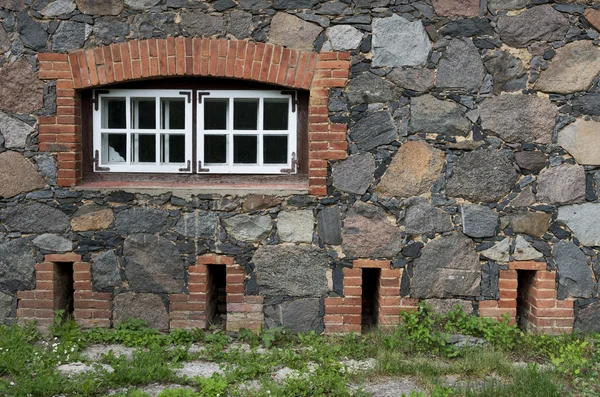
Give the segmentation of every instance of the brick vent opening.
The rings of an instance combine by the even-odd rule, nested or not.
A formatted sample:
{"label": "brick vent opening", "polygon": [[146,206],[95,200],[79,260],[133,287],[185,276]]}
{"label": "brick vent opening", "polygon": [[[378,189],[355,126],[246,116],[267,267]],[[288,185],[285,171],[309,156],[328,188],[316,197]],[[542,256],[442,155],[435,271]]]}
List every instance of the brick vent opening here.
{"label": "brick vent opening", "polygon": [[224,324],[227,331],[235,332],[242,328],[260,331],[264,323],[263,304],[264,298],[259,296],[244,296],[244,289],[245,271],[243,267],[234,263],[234,258],[221,255],[208,254],[197,257],[197,265],[188,267],[188,294],[170,294],[170,328],[200,328],[205,329],[213,323],[220,321]]}
{"label": "brick vent opening", "polygon": [[380,305],[379,298],[379,288],[381,269],[375,268],[367,268],[362,270],[362,304],[361,323],[363,330],[373,327],[378,325],[379,305]]}
{"label": "brick vent opening", "polygon": [[352,268],[344,268],[343,297],[325,297],[325,333],[332,334],[355,332],[361,332],[369,327],[390,328],[400,324],[400,312],[417,310],[419,300],[400,296],[400,286],[403,269],[391,269],[391,261],[358,259],[354,261]]}
{"label": "brick vent opening", "polygon": [[536,271],[524,270],[517,270],[517,303],[516,322],[520,329],[526,331],[532,328],[532,324],[530,324],[529,319],[532,308],[530,301],[535,299],[535,297],[531,296],[533,292],[533,284]]}
{"label": "brick vent opening", "polygon": [[207,322],[211,325],[224,328],[227,319],[226,296],[226,267],[217,265],[207,265]]}
{"label": "brick vent opening", "polygon": [[500,270],[499,279],[500,300],[491,300],[479,302],[479,316],[500,319],[507,314],[512,324],[518,324],[523,330],[553,334],[568,333],[572,332],[574,319],[573,299],[557,300],[556,281],[556,272],[547,270],[546,262],[521,261],[509,263],[509,270]]}
{"label": "brick vent opening", "polygon": [[54,288],[55,310],[63,310],[65,318],[73,315],[74,311],[74,277],[73,262],[57,262],[55,268]]}
{"label": "brick vent opening", "polygon": [[38,328],[44,330],[50,326],[53,320],[55,311],[62,310],[72,315],[80,326],[84,328],[93,327],[110,327],[112,315],[110,308],[111,293],[92,292],[91,279],[91,268],[89,264],[81,261],[81,255],[71,253],[67,254],[53,254],[45,255],[44,262],[35,265],[36,275],[36,288],[33,290],[17,292],[17,317],[20,322],[35,321]]}

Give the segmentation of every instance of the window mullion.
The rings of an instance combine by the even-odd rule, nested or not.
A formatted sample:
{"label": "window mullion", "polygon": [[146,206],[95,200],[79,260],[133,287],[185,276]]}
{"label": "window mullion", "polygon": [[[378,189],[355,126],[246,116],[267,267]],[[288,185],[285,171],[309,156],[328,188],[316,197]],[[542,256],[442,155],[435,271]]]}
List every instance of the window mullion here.
{"label": "window mullion", "polygon": [[155,115],[156,113],[155,122],[155,165],[159,167],[162,163],[161,158],[161,135],[160,124],[161,120],[160,113],[161,99],[160,95],[154,96],[155,104]]}
{"label": "window mullion", "polygon": [[227,165],[230,173],[232,172],[234,167],[234,114],[234,98],[232,94],[228,99],[228,111],[227,136],[226,140],[227,160]]}
{"label": "window mullion", "polygon": [[292,103],[294,100],[293,93],[291,97],[290,95],[288,110],[288,127],[287,131],[288,141],[288,150],[287,159],[288,169],[292,169],[292,159],[293,153],[296,153],[296,157],[298,160],[297,145],[297,120],[298,108],[295,113],[292,110]]}
{"label": "window mullion", "polygon": [[133,160],[132,157],[133,152],[132,145],[132,138],[131,133],[132,135],[131,122],[131,98],[129,95],[125,95],[126,119],[125,129],[126,133],[126,161],[127,165],[132,165]]}
{"label": "window mullion", "polygon": [[263,109],[264,105],[264,97],[261,96],[259,99],[258,113],[257,118],[257,163],[259,167],[263,166],[264,162],[263,155],[263,147],[264,125],[264,113]]}

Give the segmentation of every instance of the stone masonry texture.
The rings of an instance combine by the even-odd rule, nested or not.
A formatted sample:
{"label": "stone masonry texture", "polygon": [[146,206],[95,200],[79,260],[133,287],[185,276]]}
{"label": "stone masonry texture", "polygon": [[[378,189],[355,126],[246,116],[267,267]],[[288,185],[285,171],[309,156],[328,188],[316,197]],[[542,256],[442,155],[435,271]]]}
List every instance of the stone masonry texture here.
{"label": "stone masonry texture", "polygon": [[[391,313],[414,309],[419,299],[434,299],[439,308],[456,301],[484,316],[514,315],[505,295],[516,295],[517,271],[531,270],[537,273],[528,291],[554,290],[551,304],[566,311],[564,317],[543,321],[565,330],[600,331],[600,225],[600,94],[600,13],[590,1],[478,0],[289,1],[253,0],[225,1],[117,0],[0,0],[0,323],[11,323],[16,317],[49,319],[29,308],[38,291],[46,293],[45,274],[65,261],[74,263],[78,298],[94,310],[77,312],[82,325],[113,325],[135,316],[160,329],[206,325],[206,297],[212,266],[226,266],[228,321],[235,329],[287,326],[293,331],[344,332],[356,329],[356,324],[335,323],[344,316],[334,311],[355,310],[361,291],[361,267],[379,267]],[[88,158],[82,154],[89,141],[81,93],[116,83],[165,78],[235,79],[307,92],[306,132],[300,189],[283,192],[258,185],[250,196],[233,188],[210,192],[199,183],[183,190],[174,182],[159,190],[90,183]],[[546,329],[541,320],[533,326]]]}

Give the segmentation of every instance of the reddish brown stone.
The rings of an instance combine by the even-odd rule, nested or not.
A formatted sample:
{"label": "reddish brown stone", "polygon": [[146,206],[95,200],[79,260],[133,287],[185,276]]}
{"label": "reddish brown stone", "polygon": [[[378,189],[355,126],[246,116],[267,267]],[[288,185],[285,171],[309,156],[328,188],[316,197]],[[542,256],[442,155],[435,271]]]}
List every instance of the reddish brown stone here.
{"label": "reddish brown stone", "polygon": [[246,212],[257,210],[267,209],[273,207],[278,206],[283,200],[276,196],[267,195],[251,194],[246,197],[246,199],[242,206],[243,211]]}
{"label": "reddish brown stone", "polygon": [[349,210],[344,223],[342,248],[345,255],[354,258],[361,258],[374,257],[378,258],[389,257],[395,257],[400,252],[402,239],[400,230],[396,225],[394,220],[388,216],[382,208],[369,204],[357,201],[353,207]]}
{"label": "reddish brown stone", "polygon": [[77,6],[82,13],[90,15],[119,15],[124,7],[123,0],[76,0]]}
{"label": "reddish brown stone", "polygon": [[94,205],[88,205],[80,208],[75,214],[71,222],[71,226],[74,231],[81,231],[100,230],[108,228],[114,222],[114,217],[112,209],[99,207]]}
{"label": "reddish brown stone", "polygon": [[43,107],[43,83],[33,71],[31,67],[25,58],[21,58],[15,62],[6,66],[0,70],[0,87],[2,87],[2,95],[0,95],[0,110],[4,110],[15,113],[28,113],[39,109]]}
{"label": "reddish brown stone", "polygon": [[11,41],[8,35],[1,25],[0,27],[0,53],[3,53],[9,50],[11,45]]}
{"label": "reddish brown stone", "polygon": [[427,193],[435,182],[439,177],[444,164],[445,154],[441,151],[423,142],[415,141],[410,141],[403,144],[397,153],[377,188],[377,190],[383,196],[411,197]]}
{"label": "reddish brown stone", "polygon": [[12,197],[18,194],[45,187],[45,183],[43,179],[35,169],[32,164],[24,158],[22,154],[15,152],[10,151],[0,154],[0,197]]}
{"label": "reddish brown stone", "polygon": [[480,0],[433,0],[433,5],[435,9],[436,14],[440,16],[466,16],[468,17],[477,16],[479,11],[480,5]]}
{"label": "reddish brown stone", "polygon": [[21,11],[25,9],[25,7],[24,0],[0,0],[0,8],[2,8],[14,11]]}
{"label": "reddish brown stone", "polygon": [[596,30],[600,30],[600,10],[592,9],[593,8],[589,8],[585,10],[584,15],[586,19]]}

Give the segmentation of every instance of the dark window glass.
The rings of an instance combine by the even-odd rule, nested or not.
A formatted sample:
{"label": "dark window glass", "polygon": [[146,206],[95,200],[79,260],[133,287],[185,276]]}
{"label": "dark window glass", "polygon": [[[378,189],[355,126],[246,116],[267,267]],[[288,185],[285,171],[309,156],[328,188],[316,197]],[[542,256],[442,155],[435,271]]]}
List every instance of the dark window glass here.
{"label": "dark window glass", "polygon": [[127,153],[126,144],[127,146],[126,139],[127,141],[126,134],[105,134],[104,136],[107,140],[108,148],[106,153],[104,153],[104,157],[103,162],[105,163],[112,162],[110,163],[125,162],[126,160],[126,151]]}
{"label": "dark window glass", "polygon": [[264,164],[287,164],[288,136],[264,136],[263,146]]}
{"label": "dark window glass", "polygon": [[133,128],[138,129],[156,129],[156,102],[154,98],[131,98],[132,106]]}
{"label": "dark window glass", "polygon": [[257,130],[258,116],[258,109],[259,99],[234,99],[234,130]]}
{"label": "dark window glass", "polygon": [[161,162],[166,163],[185,163],[185,135],[162,135],[161,140]]}
{"label": "dark window glass", "polygon": [[205,99],[204,110],[204,129],[209,130],[227,130],[227,121],[228,99]]}
{"label": "dark window glass", "polygon": [[227,139],[225,135],[204,135],[204,164],[222,164],[227,162]]}
{"label": "dark window glass", "polygon": [[162,116],[163,114],[162,128],[168,130],[181,130],[185,129],[185,99],[176,99],[169,98],[163,99],[162,106]]}
{"label": "dark window glass", "polygon": [[264,130],[287,130],[288,128],[289,106],[287,98],[283,100],[279,99],[264,99]]}
{"label": "dark window glass", "polygon": [[185,163],[185,135],[170,135],[170,143],[169,152],[170,162],[175,163]]}
{"label": "dark window glass", "polygon": [[137,147],[138,155],[137,161],[142,163],[147,162],[156,162],[156,136],[147,134],[138,134],[138,143]]}
{"label": "dark window glass", "polygon": [[234,137],[234,163],[241,164],[253,164],[257,163],[257,136],[252,136],[239,135]]}
{"label": "dark window glass", "polygon": [[117,129],[126,129],[126,103],[124,98],[103,98],[104,106],[103,110],[104,114],[102,128]]}

